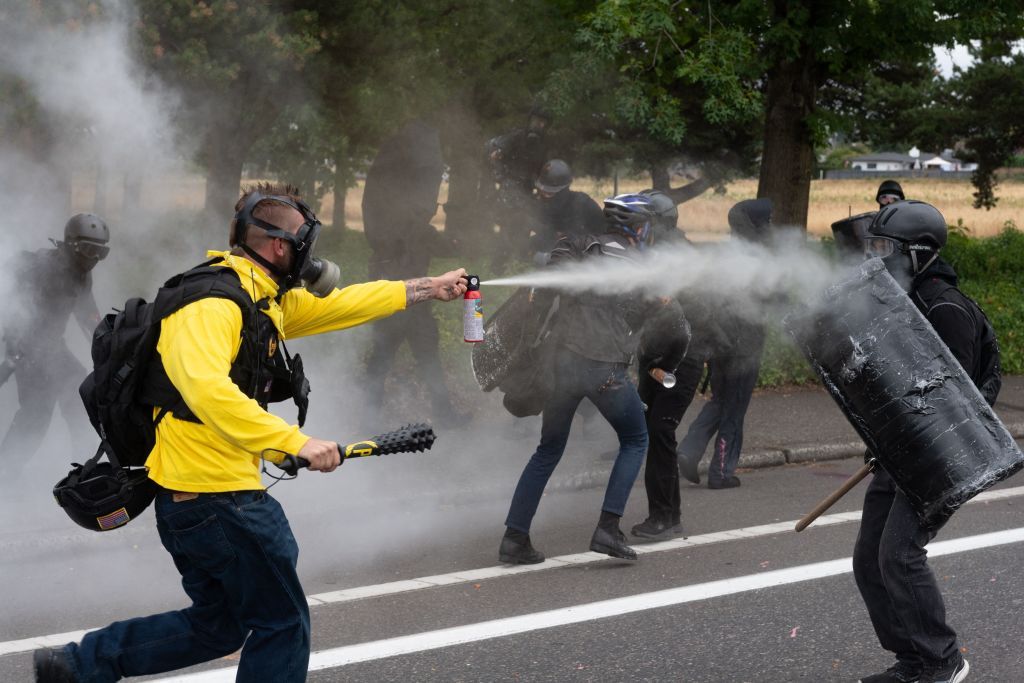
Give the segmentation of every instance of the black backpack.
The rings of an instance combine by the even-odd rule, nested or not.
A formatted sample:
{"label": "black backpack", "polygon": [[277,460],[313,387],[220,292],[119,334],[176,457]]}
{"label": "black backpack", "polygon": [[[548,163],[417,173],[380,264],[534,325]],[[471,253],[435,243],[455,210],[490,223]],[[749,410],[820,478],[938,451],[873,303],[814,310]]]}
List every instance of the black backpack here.
{"label": "black backpack", "polygon": [[[162,320],[188,304],[211,296],[233,300],[242,310],[244,330],[259,307],[240,286],[240,280],[232,268],[212,266],[221,258],[215,258],[168,280],[150,304],[140,298],[128,299],[123,309],[106,315],[94,332],[91,351],[94,369],[81,384],[79,392],[91,421],[102,439],[100,450],[105,451],[115,467],[142,467],[155,444],[156,426],[166,413],[184,405],[183,399],[166,378],[159,361],[153,363]],[[160,414],[153,416],[154,406],[161,406]]]}

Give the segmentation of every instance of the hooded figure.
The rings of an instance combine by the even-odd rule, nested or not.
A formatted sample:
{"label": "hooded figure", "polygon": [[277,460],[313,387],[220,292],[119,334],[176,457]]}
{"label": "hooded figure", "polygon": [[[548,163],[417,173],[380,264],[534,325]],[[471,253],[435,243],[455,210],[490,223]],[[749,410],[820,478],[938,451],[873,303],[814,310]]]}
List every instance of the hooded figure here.
{"label": "hooded figure", "polygon": [[901,201],[906,199],[901,186],[897,181],[891,179],[883,181],[880,185],[876,193],[876,200],[880,208],[897,201]]}
{"label": "hooded figure", "polygon": [[[686,434],[678,450],[678,462],[681,476],[696,484],[700,483],[698,465],[710,441],[714,438],[712,460],[708,470],[708,489],[736,488],[741,482],[735,475],[743,441],[743,424],[759,371],[765,336],[764,325],[751,319],[740,311],[740,302],[721,301],[715,306],[716,318],[724,342],[713,349],[707,363],[712,396]],[[740,201],[729,212],[728,221],[734,239],[763,244],[770,242],[772,203],[767,198]]]}

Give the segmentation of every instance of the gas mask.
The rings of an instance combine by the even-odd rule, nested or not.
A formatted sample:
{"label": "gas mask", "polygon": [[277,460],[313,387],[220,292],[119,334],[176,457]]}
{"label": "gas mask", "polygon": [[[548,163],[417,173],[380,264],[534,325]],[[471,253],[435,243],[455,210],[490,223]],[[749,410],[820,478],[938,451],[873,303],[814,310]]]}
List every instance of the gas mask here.
{"label": "gas mask", "polygon": [[[325,297],[334,290],[340,279],[340,269],[338,265],[325,259],[318,258],[313,255],[322,225],[305,202],[294,200],[286,196],[268,195],[252,192],[243,207],[235,214],[232,243],[241,247],[248,256],[265,267],[279,279],[281,292],[297,287],[305,287],[313,296]],[[290,267],[284,270],[270,262],[245,243],[245,237],[250,225],[265,231],[268,236],[283,239],[291,244],[293,257]],[[271,201],[294,208],[303,216],[304,222],[294,234],[253,216],[253,211],[262,201]]]}
{"label": "gas mask", "polygon": [[870,235],[864,241],[864,253],[866,259],[875,258],[881,258],[887,269],[900,286],[909,291],[915,278],[938,258],[938,251],[929,245],[921,244],[910,244],[886,237]]}

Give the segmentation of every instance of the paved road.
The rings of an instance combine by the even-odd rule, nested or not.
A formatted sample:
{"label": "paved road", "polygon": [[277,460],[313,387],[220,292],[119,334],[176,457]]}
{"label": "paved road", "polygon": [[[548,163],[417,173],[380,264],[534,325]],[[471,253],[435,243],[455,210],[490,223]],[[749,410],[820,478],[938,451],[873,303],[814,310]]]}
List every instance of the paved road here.
{"label": "paved road", "polygon": [[[717,492],[687,484],[682,493],[688,542],[657,546],[632,564],[584,553],[600,507],[602,489],[588,486],[602,469],[603,436],[577,440],[563,465],[562,486],[545,497],[534,531],[535,544],[556,561],[527,572],[495,568],[497,546],[515,474],[533,446],[528,428],[484,441],[482,434],[450,434],[451,446],[425,457],[383,459],[347,464],[343,476],[303,474],[299,481],[274,488],[290,512],[303,552],[300,569],[313,606],[315,681],[604,681],[637,680],[730,681],[852,680],[888,665],[886,656],[877,646],[847,567],[864,483],[832,509],[829,523],[798,535],[789,530],[793,522],[859,466],[857,459],[801,463],[744,471],[742,488]],[[98,626],[111,620],[182,606],[176,575],[156,541],[151,518],[112,534],[77,533],[52,506],[27,502],[17,507],[4,503],[0,543],[0,654],[0,681],[29,681],[30,644],[17,641]],[[995,489],[1006,497],[973,502],[958,513],[936,541],[960,543],[933,547],[933,565],[944,582],[952,622],[961,633],[974,672],[970,681],[1024,681],[1019,618],[1024,570],[1019,560],[1024,532],[1024,482],[1012,478]],[[825,435],[818,445],[841,444],[852,435],[829,400],[814,390],[759,394],[751,414],[756,449],[789,449],[815,428]],[[1000,413],[1007,423],[1020,422],[1024,383],[1013,378]],[[638,486],[627,509],[627,524],[644,518],[645,498]],[[230,667],[227,659],[202,669]]]}

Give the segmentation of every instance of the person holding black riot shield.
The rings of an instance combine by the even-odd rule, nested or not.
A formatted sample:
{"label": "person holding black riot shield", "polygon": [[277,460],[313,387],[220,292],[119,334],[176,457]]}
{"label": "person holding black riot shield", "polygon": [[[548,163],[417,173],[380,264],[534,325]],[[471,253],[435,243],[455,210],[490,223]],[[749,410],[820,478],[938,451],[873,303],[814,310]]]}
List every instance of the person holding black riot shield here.
{"label": "person holding black riot shield", "polygon": [[[951,511],[925,521],[906,494],[885,469],[876,467],[865,497],[861,523],[853,558],[854,577],[881,645],[896,655],[896,662],[884,672],[861,678],[862,683],[958,683],[966,678],[970,667],[963,657],[955,630],[948,624],[943,598],[937,581],[927,562],[926,546],[942,528]],[[880,257],[891,275],[907,293],[989,404],[993,404],[999,389],[998,349],[991,326],[981,309],[958,289],[956,271],[939,256],[947,238],[947,224],[941,213],[931,205],[916,201],[898,201],[885,204],[871,223],[864,245],[867,257]],[[938,467],[923,468],[918,477],[943,477]],[[928,421],[927,413],[919,414],[918,421]],[[942,448],[933,438],[931,450]]]}

